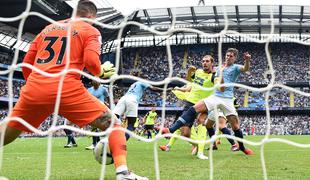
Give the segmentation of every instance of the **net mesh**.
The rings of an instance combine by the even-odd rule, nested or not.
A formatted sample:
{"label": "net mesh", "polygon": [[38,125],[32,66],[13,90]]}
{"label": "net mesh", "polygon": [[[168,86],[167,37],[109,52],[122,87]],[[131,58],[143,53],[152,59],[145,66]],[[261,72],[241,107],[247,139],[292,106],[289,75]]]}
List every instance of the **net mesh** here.
{"label": "net mesh", "polygon": [[[248,35],[229,30],[229,21],[225,10],[225,6],[222,6],[225,20],[225,26],[223,30],[218,33],[212,34],[189,28],[175,28],[176,19],[174,15],[175,9],[172,8],[172,23],[170,27],[167,31],[158,31],[145,25],[125,19],[120,25],[109,25],[87,19],[83,20],[92,22],[104,28],[120,30],[116,41],[121,42],[121,36],[125,27],[129,25],[137,26],[154,34],[168,37],[177,32],[184,32],[193,33],[213,38],[219,38],[218,47],[218,55],[219,67],[223,63],[222,52],[223,37],[228,34],[233,35],[237,35],[256,43],[265,44],[265,52],[267,57],[267,61],[271,77],[268,86],[261,88],[257,88],[236,83],[224,84],[224,86],[232,86],[258,92],[264,92],[267,122],[266,127],[266,134],[262,140],[258,142],[254,142],[243,139],[236,138],[235,136],[221,135],[215,135],[210,139],[202,142],[190,139],[180,136],[175,137],[185,141],[189,141],[195,143],[201,143],[212,144],[217,138],[228,137],[237,140],[249,145],[260,147],[260,152],[261,162],[264,179],[267,179],[267,173],[265,159],[265,153],[264,148],[266,143],[277,142],[283,143],[302,148],[310,148],[310,144],[303,144],[279,138],[271,138],[270,135],[271,126],[269,101],[270,91],[274,88],[279,88],[299,94],[305,97],[310,97],[310,93],[303,92],[275,81],[275,72],[268,47],[273,38],[287,39],[289,41],[309,46],[310,44],[305,42],[283,37],[275,37],[274,32],[274,18],[271,6],[270,13],[271,30],[266,39],[259,40]],[[114,82],[119,79],[127,78],[144,82],[154,85],[164,85],[162,111],[161,117],[162,117],[161,127],[165,124],[165,115],[167,91],[167,87],[170,82],[176,80],[186,83],[186,81],[180,78],[172,76],[173,70],[172,55],[169,41],[166,41],[166,48],[168,59],[168,64],[169,72],[167,77],[161,81],[151,81],[128,75],[123,74],[115,76],[108,80],[103,80],[76,69],[68,69],[70,58],[67,51],[66,65],[65,69],[59,73],[55,74],[50,74],[42,71],[28,64],[21,63],[17,64],[19,54],[19,50],[15,50],[14,57],[11,66],[6,70],[1,70],[0,75],[8,75],[9,112],[11,112],[13,105],[13,74],[16,69],[22,67],[26,67],[38,72],[47,77],[51,77],[62,76],[61,81],[59,83],[58,92],[62,89],[64,75],[69,72],[76,72],[88,78],[104,83],[110,83],[109,91],[112,96],[110,96],[110,102],[113,102],[113,86]],[[79,133],[92,136],[103,136],[108,137],[112,130],[111,127],[103,132],[92,132],[66,125],[56,126],[57,119],[57,115],[59,111],[60,93],[58,94],[55,104],[53,122],[50,128],[46,131],[39,130],[33,127],[20,118],[6,118],[0,123],[5,124],[11,121],[18,121],[35,133],[44,136],[48,135],[48,142],[46,162],[45,179],[49,179],[51,174],[52,140],[53,132],[66,128]],[[58,23],[46,16],[37,12],[30,11],[31,5],[31,0],[27,0],[27,5],[25,11],[21,14],[15,17],[7,18],[0,17],[0,22],[11,22],[20,20],[17,37],[17,40],[21,40],[22,32],[25,21],[29,16],[37,16],[52,23]],[[120,129],[129,134],[134,138],[138,139],[146,143],[154,143],[154,155],[156,179],[160,179],[159,163],[158,156],[158,140],[167,137],[171,137],[176,135],[169,134],[161,135],[161,133],[157,134],[155,138],[151,140],[145,138],[137,135],[123,128]],[[120,68],[121,43],[118,42],[116,50],[115,66]],[[213,179],[214,170],[213,159],[213,151],[209,151],[210,165],[210,179]],[[1,170],[3,159],[3,148],[0,148],[0,170]],[[105,173],[105,166],[103,162],[100,179],[104,179]],[[66,45],[70,48],[70,40],[68,40]],[[1,142],[3,142],[4,137],[1,135]],[[68,37],[70,37],[70,31],[68,29]],[[5,177],[0,177],[0,179],[8,179]],[[77,13],[75,8],[73,14]],[[218,83],[215,88],[220,86]]]}

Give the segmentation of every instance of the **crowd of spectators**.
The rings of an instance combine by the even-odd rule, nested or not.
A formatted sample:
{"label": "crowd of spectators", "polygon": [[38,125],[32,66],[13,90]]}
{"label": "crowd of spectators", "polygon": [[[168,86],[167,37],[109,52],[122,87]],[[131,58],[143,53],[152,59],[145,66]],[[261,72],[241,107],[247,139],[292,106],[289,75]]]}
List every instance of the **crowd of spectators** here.
{"label": "crowd of spectators", "polygon": [[[15,98],[19,98],[20,91],[21,87],[25,84],[25,81],[21,80],[13,80],[13,97]],[[1,79],[0,77],[0,97],[8,97],[8,81],[5,79]]]}
{"label": "crowd of spectators", "polygon": [[[309,116],[305,115],[285,115],[287,116],[279,115],[273,115],[270,119],[270,135],[310,135],[310,125]],[[246,135],[265,135],[267,130],[267,120],[266,116],[260,115],[240,115],[241,128]],[[51,127],[53,118],[54,117],[50,116],[42,123],[38,129],[42,131],[47,131]],[[168,127],[174,122],[175,118],[175,114],[166,114],[165,118],[165,122],[164,126]],[[57,121],[56,126],[62,125],[66,124],[71,126],[73,125],[62,116],[57,116]],[[0,121],[7,117],[8,109],[0,109]],[[64,131],[60,130],[53,133],[54,136],[64,136]],[[157,120],[155,124],[159,125],[162,121],[161,113],[159,111]],[[144,116],[140,114],[139,118],[140,122],[138,128],[142,130],[143,126],[142,120]],[[24,133],[23,137],[24,136],[38,136],[38,134],[30,133]],[[75,132],[76,135],[80,136],[84,135],[79,133]],[[85,130],[90,130],[90,127],[86,127]]]}
{"label": "crowd of spectators", "polygon": [[[242,53],[247,51],[252,55],[251,68],[249,72],[240,75],[239,82],[245,82],[253,84],[269,84],[272,73],[274,72],[276,83],[283,83],[288,81],[299,82],[310,82],[309,67],[310,67],[309,60],[310,55],[309,47],[304,45],[289,43],[270,43],[269,48],[273,68],[273,72],[269,68],[264,44],[258,44],[250,43],[244,44],[223,44],[223,54],[228,47],[234,47],[239,49],[239,56],[236,63],[243,64]],[[149,48],[131,48],[122,50],[122,61],[121,70],[122,74],[129,74],[133,71],[139,71],[145,79],[156,81],[164,80],[169,75],[169,65],[167,51],[166,47],[153,47]],[[188,67],[191,65],[198,67],[202,66],[200,62],[202,57],[207,54],[211,54],[215,59],[217,65],[218,61],[218,49],[217,45],[207,44],[209,45],[177,46],[171,47],[171,56],[173,69],[172,76],[177,77],[184,78]],[[310,116],[273,116],[271,119],[271,134],[309,134],[309,125],[308,121]],[[310,107],[310,98],[304,96],[296,93],[290,94],[290,92],[281,88],[273,88],[270,93],[268,103],[271,108],[291,107],[291,98],[294,98],[294,107]],[[255,92],[249,91],[246,99],[246,90],[241,88],[237,88],[235,94],[239,105],[243,107],[247,99],[249,108],[265,108],[265,92]],[[251,134],[253,126],[256,134],[264,134],[266,131],[266,117],[262,116],[242,116],[242,127],[247,134]],[[162,106],[163,102],[163,94],[147,90],[140,103],[141,106],[147,106],[151,105]],[[6,76],[0,76],[0,97],[4,98],[8,97],[8,84]],[[26,81],[17,79],[13,79],[13,95],[16,100],[19,96],[19,91]],[[178,99],[169,91],[166,98],[166,107],[179,107]],[[127,92],[128,87],[123,87],[114,86],[113,95],[115,102]],[[4,52],[0,53],[0,64],[10,65],[12,61],[12,55]],[[51,124],[51,118],[48,118],[42,125],[41,130],[45,130],[49,128]],[[310,93],[310,87],[301,87],[296,88],[304,92]],[[0,110],[1,119],[6,116],[7,110]],[[166,116],[168,120],[166,126],[174,120],[173,116]],[[64,119],[60,116],[58,124],[64,124]],[[64,132],[59,132],[60,136]]]}
{"label": "crowd of spectators", "polygon": [[[281,116],[277,115],[279,116],[271,116],[270,121],[270,134],[275,135],[309,135],[310,133],[310,125],[309,116],[305,115],[291,115]],[[267,120],[266,116],[258,115],[249,115],[245,116],[240,116],[241,123],[241,127],[246,134],[251,135],[264,135],[266,134],[267,126]]]}
{"label": "crowd of spectators", "polygon": [[[296,81],[309,81],[309,47],[302,45],[290,43],[271,43],[269,47],[269,54],[270,52],[276,82]],[[167,51],[165,47],[153,47],[149,48],[140,48],[124,49],[122,54],[123,66],[123,73],[130,73],[131,69],[139,70],[146,75],[148,79],[156,81],[158,80],[162,80],[168,76],[169,68]],[[269,83],[272,72],[268,65],[267,56],[264,44],[244,43],[238,44],[223,44],[223,54],[226,49],[233,46],[239,50],[239,56],[236,63],[243,64],[242,55],[245,52],[249,52],[253,58],[251,62],[251,70],[246,74],[240,75],[239,82],[249,82],[253,84],[260,84]],[[173,76],[184,77],[184,76],[189,65],[194,65],[198,67],[200,66],[200,61],[203,56],[207,54],[213,55],[217,65],[218,59],[218,50],[217,45],[211,44],[206,45],[196,45],[184,47],[184,46],[171,48],[173,71]],[[186,67],[183,68],[183,63],[187,58]],[[294,50],[298,48],[298,52]]]}

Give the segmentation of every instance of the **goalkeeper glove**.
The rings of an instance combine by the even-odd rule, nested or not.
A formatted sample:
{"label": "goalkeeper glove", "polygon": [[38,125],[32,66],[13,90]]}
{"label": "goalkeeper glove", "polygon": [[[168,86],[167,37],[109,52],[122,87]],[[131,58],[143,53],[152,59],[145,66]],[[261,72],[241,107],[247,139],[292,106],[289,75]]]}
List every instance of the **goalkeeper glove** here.
{"label": "goalkeeper glove", "polygon": [[105,63],[101,65],[101,75],[100,73],[99,77],[104,79],[107,78],[108,78],[115,74],[115,68],[113,64],[109,61],[106,61]]}

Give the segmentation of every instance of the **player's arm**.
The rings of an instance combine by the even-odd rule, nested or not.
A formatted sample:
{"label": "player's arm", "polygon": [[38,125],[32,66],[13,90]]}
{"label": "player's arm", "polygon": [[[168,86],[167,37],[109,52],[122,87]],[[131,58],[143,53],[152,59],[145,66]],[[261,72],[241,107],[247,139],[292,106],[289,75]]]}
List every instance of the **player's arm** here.
{"label": "player's arm", "polygon": [[100,68],[101,63],[99,58],[100,52],[101,42],[100,44],[99,38],[101,38],[99,31],[94,30],[90,32],[88,32],[85,42],[85,44],[83,60],[85,64],[86,69],[92,74],[96,76],[100,76],[102,72],[101,67]]}
{"label": "player's arm", "polygon": [[[160,88],[155,86],[150,85],[148,88],[149,88],[153,91],[160,92],[164,91],[164,88]],[[172,90],[172,88],[168,88],[165,90],[170,91]]]}
{"label": "player's arm", "polygon": [[[223,70],[226,68],[226,64],[223,64],[221,68],[220,67],[220,71],[222,75],[221,79],[219,76],[216,77],[215,73],[213,73],[211,81],[213,81],[214,84],[217,84],[219,81],[219,84],[224,84]],[[225,87],[223,87],[225,86],[221,87],[217,90],[221,90],[219,91],[223,92],[225,91]],[[219,75],[218,73],[217,75]]]}
{"label": "player's arm", "polygon": [[[33,65],[36,57],[39,41],[40,43],[42,39],[41,34],[38,34],[34,40],[31,44],[30,47],[23,60],[23,63],[29,63],[27,64]],[[22,67],[22,72],[25,80],[27,80],[27,79],[31,73],[32,71],[32,70],[26,67]]]}
{"label": "player's arm", "polygon": [[[107,78],[113,75],[114,73],[114,69],[113,67],[114,65],[110,63],[105,62],[102,66],[99,58],[101,45],[101,36],[98,30],[94,30],[90,32],[89,33],[85,41],[84,58],[83,58],[85,65],[86,69],[92,74],[101,78]],[[108,71],[106,70],[109,69]]]}
{"label": "player's arm", "polygon": [[243,54],[244,64],[245,65],[241,66],[240,71],[243,72],[249,71],[250,67],[250,65],[251,55],[247,52],[246,52]]}
{"label": "player's arm", "polygon": [[195,75],[195,71],[198,69],[194,66],[190,66],[188,69],[186,76],[186,80],[190,81],[191,83],[193,80]]}
{"label": "player's arm", "polygon": [[147,116],[148,116],[149,112],[143,117],[143,124],[145,124]]}
{"label": "player's arm", "polygon": [[183,92],[187,92],[191,91],[191,87],[192,88],[190,85],[186,85],[182,87],[179,87],[177,86],[173,89],[176,90]]}
{"label": "player's arm", "polygon": [[109,104],[109,93],[107,88],[104,88],[104,94],[103,92],[104,97],[104,101],[108,104]]}

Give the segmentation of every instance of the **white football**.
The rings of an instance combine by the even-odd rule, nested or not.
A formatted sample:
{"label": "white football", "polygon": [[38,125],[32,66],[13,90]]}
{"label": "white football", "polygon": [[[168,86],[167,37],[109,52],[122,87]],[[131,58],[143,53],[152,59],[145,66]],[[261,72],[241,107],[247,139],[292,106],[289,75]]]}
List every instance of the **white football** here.
{"label": "white football", "polygon": [[96,146],[93,152],[94,154],[94,156],[97,162],[100,162],[98,163],[102,164],[103,160],[104,149],[107,148],[106,153],[106,163],[104,164],[109,165],[114,163],[112,155],[110,151],[108,141],[105,139],[103,139],[99,141]]}

